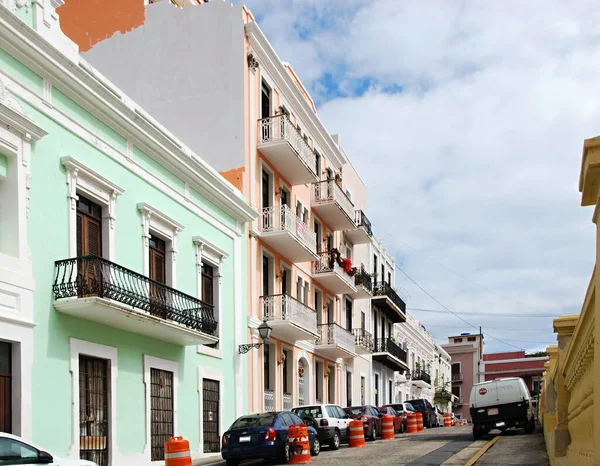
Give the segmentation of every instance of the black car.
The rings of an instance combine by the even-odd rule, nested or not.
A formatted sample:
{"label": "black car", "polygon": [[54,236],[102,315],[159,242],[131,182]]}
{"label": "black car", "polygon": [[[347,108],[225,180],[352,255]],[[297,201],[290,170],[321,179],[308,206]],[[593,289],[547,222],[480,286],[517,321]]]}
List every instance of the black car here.
{"label": "black car", "polygon": [[[258,414],[248,414],[237,419],[222,437],[222,449],[221,454],[228,466],[238,466],[242,460],[253,459],[276,460],[288,464],[290,452],[288,442],[288,435],[289,425],[305,424],[296,414],[289,412],[269,412]],[[317,456],[320,451],[320,442],[316,430],[308,426],[309,439],[311,456]]]}
{"label": "black car", "polygon": [[423,419],[423,423],[424,427],[429,428],[437,425],[437,416],[435,411],[433,407],[429,401],[425,399],[416,399],[414,400],[407,400],[407,403],[409,403],[414,407],[416,411],[421,412]]}

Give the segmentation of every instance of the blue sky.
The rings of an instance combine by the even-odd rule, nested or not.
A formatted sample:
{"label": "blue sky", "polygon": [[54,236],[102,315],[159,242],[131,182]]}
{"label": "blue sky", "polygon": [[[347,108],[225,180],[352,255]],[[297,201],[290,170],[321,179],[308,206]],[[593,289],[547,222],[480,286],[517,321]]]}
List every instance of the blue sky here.
{"label": "blue sky", "polygon": [[445,313],[410,310],[442,344],[447,335],[475,330],[444,309],[467,313],[461,317],[503,342],[487,338],[486,352],[518,348],[534,351],[554,342],[551,316],[579,312],[594,264],[595,248],[592,209],[579,207],[578,179],[583,139],[600,134],[600,106],[598,102],[600,67],[600,11],[592,1],[474,2],[408,2],[401,0],[246,0],[281,59],[290,62],[315,99],[319,115],[331,133],[340,133],[341,143],[369,187],[369,216],[376,232],[394,252],[403,271],[425,290],[398,272],[396,278],[410,309],[441,310]]}

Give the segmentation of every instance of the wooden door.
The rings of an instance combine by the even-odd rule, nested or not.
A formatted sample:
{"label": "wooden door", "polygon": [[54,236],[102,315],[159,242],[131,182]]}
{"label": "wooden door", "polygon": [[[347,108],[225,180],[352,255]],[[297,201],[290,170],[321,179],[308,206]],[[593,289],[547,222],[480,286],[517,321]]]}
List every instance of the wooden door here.
{"label": "wooden door", "polygon": [[5,342],[0,342],[0,432],[12,433],[12,370],[12,347],[11,343]]}
{"label": "wooden door", "polygon": [[168,318],[168,299],[166,287],[164,286],[166,282],[166,264],[165,241],[151,234],[149,241],[149,255],[150,277],[151,280],[149,289],[150,303],[150,312],[151,314],[164,319]]}
{"label": "wooden door", "polygon": [[80,195],[77,204],[77,244],[78,272],[79,296],[97,295],[102,293],[102,284],[101,265],[98,259],[94,259],[93,255],[99,258],[102,256],[102,207],[85,197]]}

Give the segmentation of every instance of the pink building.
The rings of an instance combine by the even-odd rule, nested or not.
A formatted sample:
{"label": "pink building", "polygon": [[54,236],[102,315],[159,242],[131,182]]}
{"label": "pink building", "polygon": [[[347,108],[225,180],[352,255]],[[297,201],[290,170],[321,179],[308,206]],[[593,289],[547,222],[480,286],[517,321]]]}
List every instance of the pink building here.
{"label": "pink building", "polygon": [[527,357],[525,351],[515,351],[511,352],[506,352],[487,354],[482,357],[485,363],[484,376],[486,381],[504,377],[519,377],[523,378],[530,391],[533,395],[539,393],[540,383],[541,377],[544,371],[544,363],[550,359],[546,356],[542,357]]}
{"label": "pink building", "polygon": [[484,381],[483,354],[483,350],[484,338],[482,334],[476,334],[464,333],[460,335],[449,337],[449,343],[442,346],[452,358],[452,366],[451,373],[452,377],[451,386],[452,394],[456,397],[453,403],[453,411],[457,417],[470,420],[469,405],[469,400],[471,389],[473,385]]}

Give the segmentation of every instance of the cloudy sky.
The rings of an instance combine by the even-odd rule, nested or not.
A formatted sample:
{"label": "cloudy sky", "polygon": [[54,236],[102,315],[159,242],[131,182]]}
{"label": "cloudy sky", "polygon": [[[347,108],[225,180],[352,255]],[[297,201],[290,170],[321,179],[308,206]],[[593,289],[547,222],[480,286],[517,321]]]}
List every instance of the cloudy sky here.
{"label": "cloudy sky", "polygon": [[318,113],[331,133],[340,133],[342,144],[369,187],[369,213],[376,235],[382,238],[398,259],[399,267],[423,289],[398,272],[397,281],[409,308],[444,311],[436,312],[410,310],[442,344],[448,335],[476,331],[441,307],[445,306],[487,334],[486,352],[519,348],[536,351],[555,341],[551,316],[579,312],[592,270],[595,250],[592,208],[581,208],[578,181],[583,139],[600,134],[600,10],[592,1],[448,1],[409,2],[402,0],[245,0],[282,60],[290,62],[318,102]]}

